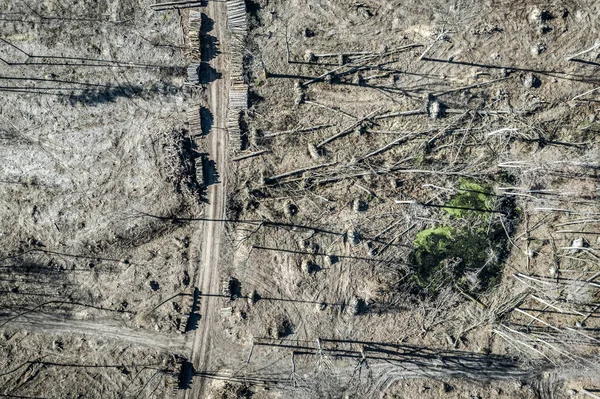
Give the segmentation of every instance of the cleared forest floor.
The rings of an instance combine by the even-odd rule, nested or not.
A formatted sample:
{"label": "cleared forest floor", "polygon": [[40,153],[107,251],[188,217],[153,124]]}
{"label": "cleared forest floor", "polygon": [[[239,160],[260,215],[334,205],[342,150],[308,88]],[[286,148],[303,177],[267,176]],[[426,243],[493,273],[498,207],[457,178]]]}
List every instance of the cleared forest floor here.
{"label": "cleared forest floor", "polygon": [[266,0],[156,4],[149,0],[0,1],[0,394],[10,397],[62,398],[67,397],[116,398],[585,398],[600,394],[600,192],[599,165],[600,5],[588,0],[534,2],[347,0]]}

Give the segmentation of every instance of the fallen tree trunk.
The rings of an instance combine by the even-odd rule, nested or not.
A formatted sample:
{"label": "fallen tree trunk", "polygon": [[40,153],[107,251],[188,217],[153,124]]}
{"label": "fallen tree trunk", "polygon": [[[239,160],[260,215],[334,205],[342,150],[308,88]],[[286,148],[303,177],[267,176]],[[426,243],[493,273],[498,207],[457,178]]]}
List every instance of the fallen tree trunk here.
{"label": "fallen tree trunk", "polygon": [[323,168],[337,164],[337,162],[332,162],[334,163],[330,163],[299,169],[295,170],[278,175],[263,179],[265,184],[271,184],[283,178],[296,175],[301,174],[305,172],[319,169]]}

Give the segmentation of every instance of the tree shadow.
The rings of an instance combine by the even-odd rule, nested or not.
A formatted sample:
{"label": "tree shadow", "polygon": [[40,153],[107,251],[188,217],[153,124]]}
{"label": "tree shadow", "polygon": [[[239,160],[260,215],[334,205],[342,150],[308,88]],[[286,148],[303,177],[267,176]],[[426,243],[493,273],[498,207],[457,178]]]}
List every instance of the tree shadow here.
{"label": "tree shadow", "polygon": [[[140,212],[140,217],[148,217],[160,220],[167,220],[174,223],[197,222],[237,223],[268,227],[279,228],[294,230],[298,229],[309,230],[315,233],[325,234],[329,234],[340,237],[346,237],[348,231],[336,231],[316,226],[305,225],[258,219],[254,220],[232,219],[191,218],[186,217],[166,216],[161,216]],[[391,247],[412,248],[412,245],[403,244],[401,243],[391,243],[382,239],[377,237],[363,236],[363,241],[367,241],[382,244]],[[406,262],[402,264],[408,265]],[[385,259],[383,262],[387,262]]]}
{"label": "tree shadow", "polygon": [[255,1],[251,0],[245,0],[246,11],[250,14],[252,15],[256,15],[261,9],[261,7],[259,3]]}
{"label": "tree shadow", "polygon": [[276,347],[292,350],[295,355],[316,355],[320,356],[324,353],[334,358],[343,359],[367,359],[371,361],[380,361],[401,366],[412,366],[406,370],[426,374],[432,378],[436,375],[451,377],[482,378],[503,379],[509,375],[513,378],[517,377],[528,377],[541,373],[544,369],[543,364],[538,370],[524,369],[519,362],[512,357],[501,355],[423,347],[385,342],[335,339],[320,338],[319,346],[311,344],[307,341],[291,340],[280,340],[259,337],[255,339],[254,345]]}
{"label": "tree shadow", "polygon": [[257,0],[245,0],[246,13],[249,17],[248,22],[250,26],[263,26],[263,22],[261,16],[260,10],[262,9],[260,2]]}
{"label": "tree shadow", "polygon": [[215,161],[207,158],[203,165],[204,171],[204,178],[205,184],[208,188],[208,186],[220,183],[220,176],[217,169],[217,165]]}
{"label": "tree shadow", "polygon": [[198,313],[194,312],[189,315],[185,328],[185,332],[193,331],[197,329],[200,321],[202,319],[202,315]]}
{"label": "tree shadow", "polygon": [[317,301],[298,299],[274,297],[263,296],[257,293],[256,293],[251,296],[245,295],[246,296],[241,295],[241,284],[237,289],[237,294],[233,295],[233,290],[231,295],[220,294],[200,293],[199,296],[202,297],[216,297],[226,299],[228,300],[241,299],[251,300],[255,303],[261,301],[288,303],[310,304],[313,305],[324,305],[325,307],[332,306],[342,307],[345,305],[342,303],[335,303],[331,302]]}
{"label": "tree shadow", "polygon": [[[265,386],[266,387],[270,385],[276,385],[289,383],[289,379],[283,378],[279,379],[274,377],[250,376],[246,375],[240,376],[223,373],[203,371],[196,371],[194,376],[201,378],[210,379],[220,381],[234,382],[244,384]],[[251,397],[246,393],[241,392],[246,396],[241,396],[244,398]],[[240,396],[235,397],[240,398]]]}
{"label": "tree shadow", "polygon": [[201,131],[201,135],[203,136],[207,136],[210,132],[212,128],[214,121],[214,117],[212,113],[208,108],[204,107],[200,107],[200,111]]}
{"label": "tree shadow", "polygon": [[575,58],[571,59],[570,60],[570,61],[577,62],[581,63],[598,67],[600,67],[600,63],[595,62],[581,59]]}
{"label": "tree shadow", "polygon": [[343,259],[360,260],[371,262],[380,262],[382,260],[371,257],[365,257],[335,254],[324,253],[305,251],[301,251],[282,248],[279,248],[260,246],[255,245],[251,248],[258,250],[262,250],[280,252],[296,254],[335,258],[337,260]]}
{"label": "tree shadow", "polygon": [[456,65],[476,67],[482,68],[497,69],[516,72],[527,72],[559,78],[590,83],[599,83],[600,79],[594,75],[577,75],[569,73],[565,71],[553,70],[543,70],[539,69],[510,66],[497,65],[476,63],[474,62],[459,61],[443,59],[423,57],[422,60],[432,62],[452,64]]}
{"label": "tree shadow", "polygon": [[222,77],[222,73],[218,71],[207,63],[203,61],[198,68],[199,84],[208,84],[220,79]]}
{"label": "tree shadow", "polygon": [[220,53],[219,47],[219,43],[216,37],[211,35],[206,35],[202,34],[200,37],[201,61],[204,62],[208,62],[213,59],[217,57]]}
{"label": "tree shadow", "polygon": [[216,36],[207,34],[214,30],[215,21],[203,13],[201,17],[201,26],[199,35],[201,58],[201,63],[198,69],[199,82],[202,84],[207,84],[215,81],[221,78],[222,74],[209,65],[209,62],[215,58],[220,54],[219,43]]}
{"label": "tree shadow", "polygon": [[241,132],[241,149],[243,150],[247,150],[250,146],[250,140],[251,140],[247,121],[244,113],[241,113],[240,116],[239,121],[239,125]]}
{"label": "tree shadow", "polygon": [[213,31],[214,27],[215,24],[213,19],[209,17],[204,13],[202,13],[201,16],[201,24],[200,33],[205,34],[210,32]]}
{"label": "tree shadow", "polygon": [[71,94],[69,101],[72,106],[74,106],[78,103],[88,105],[95,105],[115,102],[119,97],[131,98],[140,95],[143,91],[142,86],[135,86],[130,85],[126,86],[112,87],[98,90],[90,89],[85,89],[79,94]]}
{"label": "tree shadow", "polygon": [[259,103],[260,102],[264,101],[264,97],[260,96],[257,92],[253,90],[249,90],[248,93],[248,107],[250,108]]}
{"label": "tree shadow", "polygon": [[[5,39],[0,38],[0,61],[10,66],[31,65],[59,66],[80,67],[103,67],[138,68],[171,68],[165,65],[137,64],[127,61],[103,59],[76,57],[55,56],[49,55],[39,55],[31,54]],[[31,61],[33,60],[46,60],[44,61]],[[50,60],[60,60],[60,62],[52,61]],[[89,64],[90,61],[95,64]]]}
{"label": "tree shadow", "polygon": [[178,389],[185,390],[190,389],[192,381],[195,371],[192,363],[187,360],[182,360],[180,372],[178,378]]}
{"label": "tree shadow", "polygon": [[184,331],[185,332],[196,330],[198,327],[199,322],[202,318],[202,316],[199,312],[199,300],[201,293],[199,289],[195,287],[194,291],[192,304],[189,316],[188,317]]}

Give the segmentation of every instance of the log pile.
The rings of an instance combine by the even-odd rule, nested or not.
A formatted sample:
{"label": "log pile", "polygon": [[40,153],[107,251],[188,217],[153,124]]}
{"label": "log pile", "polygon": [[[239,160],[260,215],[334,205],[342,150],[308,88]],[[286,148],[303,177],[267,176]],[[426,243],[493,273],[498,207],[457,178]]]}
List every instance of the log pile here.
{"label": "log pile", "polygon": [[246,35],[247,27],[245,2],[242,0],[227,0],[227,14],[229,29],[234,35],[237,34],[244,36]]}
{"label": "log pile", "polygon": [[248,93],[248,86],[242,83],[236,83],[231,85],[229,95],[229,106],[231,109],[235,109],[243,111],[243,110],[247,109]]}
{"label": "log pile", "polygon": [[199,62],[201,58],[200,47],[200,40],[201,18],[201,11],[189,10],[188,27],[188,45],[189,47],[188,54],[194,62]]}
{"label": "log pile", "polygon": [[187,122],[189,131],[192,136],[196,136],[201,135],[202,132],[201,119],[198,105],[194,107],[187,111]]}
{"label": "log pile", "polygon": [[202,155],[195,159],[195,174],[197,183],[201,186],[205,187],[205,183],[204,168],[205,157]]}
{"label": "log pile", "polygon": [[198,72],[200,65],[197,63],[192,63],[188,66],[187,71],[187,81],[193,84],[198,84],[199,82],[199,76]]}
{"label": "log pile", "polygon": [[236,34],[232,34],[230,46],[231,48],[230,76],[230,78],[233,83],[238,82],[242,82],[243,84],[244,78],[243,80],[244,73],[243,69],[244,61],[243,63],[244,51],[244,40],[245,36],[243,36]]}
{"label": "log pile", "polygon": [[184,334],[188,331],[188,327],[189,321],[191,315],[194,311],[195,303],[195,294],[193,290],[182,297],[180,304],[181,313],[182,313],[181,319],[179,324],[178,329],[180,333]]}
{"label": "log pile", "polygon": [[[199,72],[201,56],[200,49],[200,37],[202,13],[200,11],[190,10],[188,16],[189,16],[188,21],[189,54],[194,62],[187,66],[187,80],[189,84],[198,85],[200,82]],[[195,106],[187,111],[187,123],[191,135],[200,135],[202,131],[199,107]]]}
{"label": "log pile", "polygon": [[228,114],[227,124],[227,128],[229,136],[229,144],[232,148],[236,150],[240,150],[242,143],[241,136],[242,132],[240,126],[241,111],[236,111],[232,109],[229,109]]}
{"label": "log pile", "polygon": [[247,29],[245,1],[241,0],[227,0],[227,6],[228,26],[231,33],[231,48],[230,77],[229,106],[227,126],[229,134],[230,147],[240,151],[242,144],[240,122],[241,115],[248,109],[248,86],[244,82],[244,45]]}

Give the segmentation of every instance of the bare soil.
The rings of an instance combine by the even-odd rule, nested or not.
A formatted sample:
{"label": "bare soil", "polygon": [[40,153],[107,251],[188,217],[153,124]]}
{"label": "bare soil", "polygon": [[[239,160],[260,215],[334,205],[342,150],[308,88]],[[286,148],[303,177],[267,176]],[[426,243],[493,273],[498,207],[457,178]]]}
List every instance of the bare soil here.
{"label": "bare soil", "polygon": [[[600,285],[598,99],[600,47],[598,43],[600,6],[591,0],[518,2],[466,1],[324,0],[246,0],[248,30],[244,50],[244,81],[250,85],[249,108],[241,120],[242,147],[229,142],[226,128],[232,52],[225,2],[210,2],[202,7],[155,11],[151,1],[0,1],[0,188],[0,394],[11,397],[370,398],[582,398],[599,395]],[[414,253],[420,232],[438,228],[484,236],[498,228],[497,245],[481,250],[485,263],[437,286],[420,283]],[[493,206],[484,212],[458,209],[452,218],[445,206],[461,192],[465,181],[480,185]],[[191,40],[190,12],[203,12],[200,41]],[[192,62],[201,63],[198,86],[187,83],[186,68]],[[197,137],[187,119],[201,108],[204,125]],[[452,275],[465,259],[448,258],[442,265]],[[491,280],[482,281],[490,265],[498,265],[500,273]]]}

